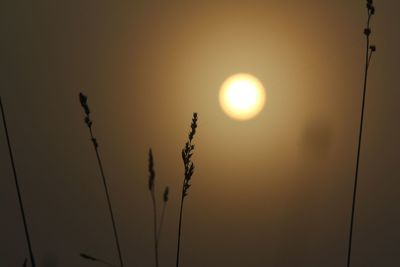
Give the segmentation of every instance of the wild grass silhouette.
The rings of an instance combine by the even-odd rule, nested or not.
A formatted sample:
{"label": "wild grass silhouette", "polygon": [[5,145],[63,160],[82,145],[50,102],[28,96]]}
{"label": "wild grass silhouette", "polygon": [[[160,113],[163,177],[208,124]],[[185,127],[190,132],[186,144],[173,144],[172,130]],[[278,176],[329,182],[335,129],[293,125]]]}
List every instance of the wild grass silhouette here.
{"label": "wild grass silhouette", "polygon": [[[361,109],[355,170],[350,223],[347,258],[347,267],[351,267],[352,245],[358,186],[361,149],[363,138],[366,97],[368,86],[368,76],[372,57],[376,50],[376,46],[371,44],[371,21],[375,13],[375,7],[372,0],[367,0],[366,5],[368,14],[366,25],[364,29],[365,41],[365,62],[363,88],[361,103]],[[192,158],[195,146],[193,143],[193,139],[196,133],[198,116],[197,113],[193,113],[191,125],[191,129],[188,135],[188,139],[182,150],[182,159],[184,167],[184,174],[180,202],[179,220],[177,242],[176,267],[179,267],[183,220],[184,200],[187,197],[195,167]],[[149,181],[148,185],[152,200],[154,220],[154,241],[155,263],[156,267],[159,267],[159,245],[165,213],[169,196],[169,188],[166,187],[163,194],[163,205],[160,218],[157,216],[156,185],[156,177],[153,154],[150,148],[148,161]],[[119,239],[107,182],[99,152],[99,145],[97,140],[94,136],[92,127],[93,123],[90,117],[91,113],[87,102],[87,98],[84,94],[80,93],[79,100],[85,114],[85,123],[89,130],[90,136],[96,155],[101,176],[105,191],[106,198],[111,219],[116,246],[119,259],[120,267],[124,266]],[[35,260],[30,237],[19,183],[9,134],[7,126],[6,117],[1,97],[0,98],[0,104],[4,129],[6,134],[8,148],[22,217],[26,238],[29,250],[29,256],[32,267],[36,267]],[[117,266],[99,258],[84,253],[80,253],[80,257],[86,260],[101,263],[105,265],[116,267]],[[25,258],[22,266],[26,267],[29,259]]]}
{"label": "wild grass silhouette", "polygon": [[155,190],[156,192],[155,175],[154,160],[152,151],[150,148],[149,152],[148,165],[149,178],[148,182],[148,186],[151,196],[153,208],[154,226],[154,241],[155,259],[155,263],[156,267],[160,266],[159,265],[159,243],[164,217],[166,206],[168,201],[169,187],[165,188],[163,196],[163,207],[160,222],[158,226],[157,221],[157,217],[158,219],[157,212],[156,197]]}
{"label": "wild grass silhouette", "polygon": [[104,260],[97,258],[94,257],[84,253],[80,253],[80,257],[82,257],[84,259],[92,261],[101,263],[108,266],[116,267],[116,266]]}
{"label": "wild grass silhouette", "polygon": [[191,125],[191,129],[188,135],[188,140],[185,144],[184,148],[182,150],[182,158],[184,166],[184,176],[181,195],[180,208],[179,220],[178,233],[177,252],[176,259],[176,267],[178,267],[180,258],[180,250],[181,234],[182,222],[183,208],[184,200],[188,193],[188,189],[190,188],[191,184],[190,185],[191,178],[194,172],[194,165],[191,159],[193,155],[194,149],[193,138],[196,132],[197,124],[198,116],[197,118],[197,113],[193,113],[192,121]]}
{"label": "wild grass silhouette", "polygon": [[155,178],[154,161],[153,156],[151,148],[149,151],[148,168],[149,174],[149,178],[148,185],[151,196],[153,206],[154,226],[154,239],[155,259],[155,266],[158,267],[159,265],[158,251],[157,224],[157,208],[155,194]]}
{"label": "wild grass silhouette", "polygon": [[120,263],[120,267],[124,267],[122,256],[118,235],[117,229],[114,217],[111,201],[107,184],[106,177],[104,173],[103,165],[100,156],[98,149],[99,145],[96,138],[94,137],[92,127],[93,123],[90,117],[90,110],[87,102],[87,98],[84,94],[80,93],[79,96],[79,100],[81,105],[84,110],[85,114],[85,123],[88,127],[91,139],[96,155],[100,172],[102,179],[105,191],[107,201],[113,229],[114,235]]}
{"label": "wild grass silhouette", "polygon": [[[21,192],[18,179],[15,163],[12,148],[7,125],[5,113],[1,97],[0,98],[0,107],[2,115],[3,124],[6,136],[9,154],[13,173],[14,177],[15,184],[18,197],[20,209],[24,227],[25,233],[26,238],[28,246],[30,259],[31,261],[31,266],[34,267],[36,266],[35,260],[32,247],[30,236],[27,223]],[[27,262],[26,258],[23,266],[26,266]]]}
{"label": "wild grass silhouette", "polygon": [[352,205],[350,225],[349,238],[348,246],[347,263],[347,267],[350,267],[351,263],[351,259],[352,243],[354,222],[356,202],[358,181],[359,166],[361,150],[362,139],[364,119],[365,104],[367,88],[368,77],[368,73],[372,56],[376,50],[376,46],[370,44],[370,40],[371,30],[370,24],[372,16],[375,14],[375,7],[372,0],[367,0],[366,8],[367,6],[368,16],[366,26],[364,29],[364,34],[366,39],[365,56],[364,82],[363,87],[362,101],[360,121],[358,143],[356,161],[355,175],[353,191]]}
{"label": "wild grass silhouette", "polygon": [[164,220],[165,212],[166,208],[169,198],[169,188],[170,187],[166,186],[163,195],[163,206],[161,215],[160,222],[157,234],[157,241],[159,245],[160,235],[161,237],[162,228]]}

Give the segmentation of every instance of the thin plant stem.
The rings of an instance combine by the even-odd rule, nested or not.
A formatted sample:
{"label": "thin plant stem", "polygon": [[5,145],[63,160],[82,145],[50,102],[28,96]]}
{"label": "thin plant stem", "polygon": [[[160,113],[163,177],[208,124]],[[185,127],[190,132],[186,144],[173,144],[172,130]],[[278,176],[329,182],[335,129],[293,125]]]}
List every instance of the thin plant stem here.
{"label": "thin plant stem", "polygon": [[170,187],[166,186],[163,195],[163,206],[160,221],[158,229],[157,237],[158,243],[159,245],[162,229],[164,221],[164,219],[167,203],[169,199],[169,188]]}
{"label": "thin plant stem", "polygon": [[182,221],[183,209],[184,199],[184,195],[182,192],[182,195],[180,205],[179,225],[178,228],[178,239],[177,250],[176,263],[176,267],[179,267],[180,253],[180,247],[181,235]]}
{"label": "thin plant stem", "polygon": [[158,252],[158,248],[157,227],[157,208],[155,194],[155,180],[156,176],[155,175],[154,164],[154,160],[152,151],[151,149],[149,150],[148,167],[149,174],[148,185],[151,196],[153,208],[153,212],[154,220],[153,219],[154,225],[154,247],[155,255],[154,253],[155,259],[155,263],[156,267],[160,266],[159,265]]}
{"label": "thin plant stem", "polygon": [[359,132],[357,152],[356,160],[355,175],[353,191],[352,204],[350,225],[348,246],[347,263],[347,267],[350,267],[351,263],[351,258],[353,235],[353,231],[355,218],[355,214],[357,195],[359,168],[362,141],[363,133],[364,121],[365,107],[367,88],[368,76],[368,72],[372,55],[375,50],[375,46],[370,46],[370,23],[371,17],[374,13],[375,9],[372,5],[372,0],[371,2],[371,6],[368,5],[368,16],[367,25],[364,31],[366,38],[365,66],[364,73],[364,80],[363,87],[362,102],[360,120]]}
{"label": "thin plant stem", "polygon": [[[122,267],[124,266],[122,258],[122,256],[118,234],[115,221],[110,197],[106,179],[104,172],[103,166],[98,149],[98,148],[94,143],[94,147],[98,163],[102,178],[103,183],[105,190],[108,206],[111,218],[113,229],[114,234],[117,248],[119,257],[120,265]],[[94,139],[93,135],[92,130],[93,129],[89,128],[92,139]]]}
{"label": "thin plant stem", "polygon": [[88,127],[91,139],[95,152],[97,158],[98,164],[102,179],[105,191],[108,207],[112,223],[113,230],[117,249],[119,258],[120,266],[120,267],[124,267],[122,256],[118,234],[113,211],[111,201],[107,184],[106,177],[104,171],[103,166],[98,149],[98,143],[96,139],[93,134],[92,127],[92,121],[91,121],[89,116],[90,112],[86,102],[87,100],[86,96],[82,94],[80,94],[80,100],[82,105],[85,110],[86,116],[85,121]]}
{"label": "thin plant stem", "polygon": [[153,205],[154,223],[154,241],[155,257],[155,261],[156,267],[160,266],[159,265],[158,252],[158,244],[157,227],[157,212],[155,194],[153,189],[151,192],[151,193]]}
{"label": "thin plant stem", "polygon": [[12,150],[11,143],[8,131],[5,113],[1,98],[0,96],[0,104],[3,122],[4,128],[5,130],[8,147],[13,173],[16,187],[19,203],[21,213],[22,217],[25,234],[28,246],[31,263],[32,267],[36,267],[33,251],[30,237],[28,229],[26,217],[23,204],[18,178]]}
{"label": "thin plant stem", "polygon": [[191,126],[191,130],[188,135],[188,140],[185,144],[184,148],[182,150],[182,158],[184,165],[184,177],[182,187],[182,191],[180,205],[179,223],[178,228],[178,237],[177,248],[176,263],[176,267],[179,267],[180,255],[180,251],[182,224],[183,210],[184,200],[188,193],[188,191],[191,186],[191,179],[194,172],[194,168],[195,168],[194,164],[191,159],[193,155],[194,147],[195,147],[192,141],[194,136],[196,132],[198,118],[197,113],[193,113],[193,116]]}
{"label": "thin plant stem", "polygon": [[160,221],[158,229],[157,238],[157,239],[159,245],[160,235],[161,237],[162,228],[164,220],[166,207],[167,206],[167,202],[164,202],[160,218]]}
{"label": "thin plant stem", "polygon": [[105,265],[113,267],[117,267],[111,263],[108,262],[102,259],[96,258],[87,254],[81,253],[80,256],[85,259],[87,260],[99,262]]}

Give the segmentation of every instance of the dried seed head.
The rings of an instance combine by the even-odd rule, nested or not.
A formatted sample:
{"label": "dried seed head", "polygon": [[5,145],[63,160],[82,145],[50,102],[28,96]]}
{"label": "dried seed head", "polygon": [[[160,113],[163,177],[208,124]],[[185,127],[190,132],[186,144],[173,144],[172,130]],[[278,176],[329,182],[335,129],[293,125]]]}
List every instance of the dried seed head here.
{"label": "dried seed head", "polygon": [[86,97],[83,93],[79,93],[79,97],[81,105],[83,106],[87,104],[87,95]]}
{"label": "dried seed head", "polygon": [[184,165],[184,176],[183,193],[183,197],[187,196],[187,192],[191,185],[190,182],[192,176],[194,172],[194,165],[192,161],[191,162],[191,158],[193,154],[194,146],[192,143],[193,138],[196,132],[197,124],[197,113],[193,113],[192,121],[191,125],[191,129],[188,136],[189,137],[189,141],[185,143],[185,145],[183,149],[182,150],[182,157]]}
{"label": "dried seed head", "polygon": [[86,97],[83,93],[79,93],[79,98],[82,108],[83,106],[84,111],[88,117],[89,113],[90,115],[90,110],[88,105],[87,102],[87,95]]}
{"label": "dried seed head", "polygon": [[154,162],[152,152],[151,148],[149,151],[148,167],[149,175],[148,186],[150,191],[153,191],[154,187],[155,179]]}
{"label": "dried seed head", "polygon": [[193,138],[196,132],[197,124],[197,113],[193,113],[193,116],[191,126],[191,130],[189,134],[189,140],[190,142]]}
{"label": "dried seed head", "polygon": [[168,202],[169,198],[169,187],[167,186],[164,191],[163,198],[163,199],[165,203]]}
{"label": "dried seed head", "polygon": [[86,116],[85,118],[85,122],[89,128],[92,126],[92,122],[89,116]]}
{"label": "dried seed head", "polygon": [[367,8],[371,15],[374,15],[375,13],[375,6],[373,5],[373,1],[371,0],[367,0],[367,5],[366,3]]}

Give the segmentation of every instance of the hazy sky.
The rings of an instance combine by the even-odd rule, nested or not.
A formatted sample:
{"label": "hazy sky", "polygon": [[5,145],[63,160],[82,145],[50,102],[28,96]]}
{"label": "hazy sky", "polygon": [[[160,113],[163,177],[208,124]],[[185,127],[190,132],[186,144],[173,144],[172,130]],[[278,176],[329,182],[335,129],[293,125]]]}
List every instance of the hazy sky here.
{"label": "hazy sky", "polygon": [[[154,266],[153,253],[151,200],[147,185],[147,151],[152,146],[155,159],[157,192],[160,200],[165,184],[172,188],[160,246],[161,266],[174,266],[178,220],[178,204],[183,176],[183,166],[180,152],[189,130],[192,112],[199,112],[199,123],[194,160],[197,169],[185,204],[181,258],[182,266],[199,267],[237,266],[242,267],[345,267],[362,90],[364,50],[365,1],[275,0],[263,1],[8,1],[0,3],[1,63],[0,94],[5,106],[35,255],[40,267],[100,266],[79,258],[79,252],[85,252],[118,263],[102,182],[77,95],[82,90],[89,98],[95,134],[99,142],[119,230],[123,255],[127,266]],[[382,0],[375,3],[377,11],[372,23],[372,39],[378,48],[372,61],[366,107],[365,134],[362,149],[353,249],[353,267],[392,267],[400,265],[400,155],[399,92],[400,2],[393,0]],[[20,266],[28,253],[3,128],[0,132],[0,266]],[[265,109],[255,119],[244,122],[232,120],[223,113],[218,102],[218,88],[228,76],[240,72],[248,72],[259,78],[266,88],[268,97]]]}

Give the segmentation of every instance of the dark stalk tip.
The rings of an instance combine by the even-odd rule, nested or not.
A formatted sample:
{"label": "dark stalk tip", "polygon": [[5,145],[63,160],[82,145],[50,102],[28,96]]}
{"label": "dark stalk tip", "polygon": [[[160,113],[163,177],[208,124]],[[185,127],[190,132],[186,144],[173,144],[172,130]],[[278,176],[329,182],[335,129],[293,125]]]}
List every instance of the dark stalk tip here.
{"label": "dark stalk tip", "polygon": [[163,196],[163,198],[164,202],[168,202],[169,196],[169,189],[168,185],[165,189]]}
{"label": "dark stalk tip", "polygon": [[79,93],[79,99],[82,106],[83,106],[87,104],[87,95],[86,97],[83,93]]}
{"label": "dark stalk tip", "polygon": [[84,259],[93,261],[97,261],[97,259],[91,256],[84,253],[80,253],[80,257],[84,258]]}
{"label": "dark stalk tip", "polygon": [[376,50],[376,46],[374,45],[372,45],[369,47],[372,52],[375,52]]}
{"label": "dark stalk tip", "polygon": [[90,110],[88,105],[87,102],[87,96],[82,93],[79,93],[79,98],[81,106],[83,107],[84,111],[88,117],[89,113],[90,115]]}

